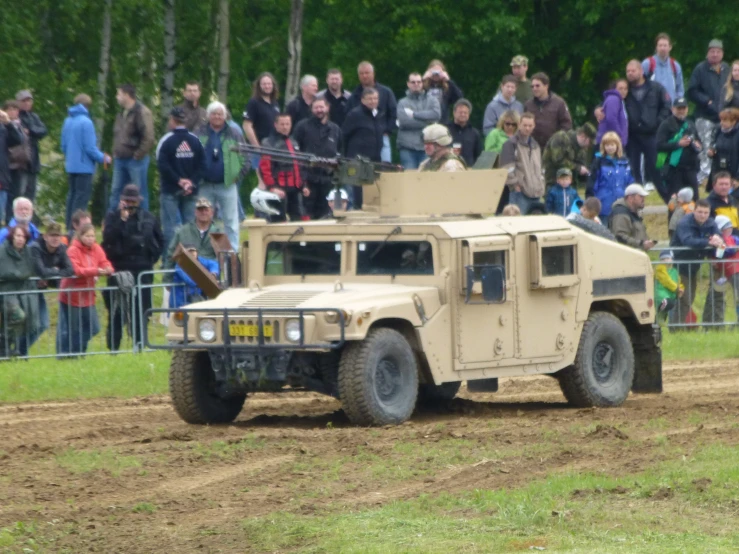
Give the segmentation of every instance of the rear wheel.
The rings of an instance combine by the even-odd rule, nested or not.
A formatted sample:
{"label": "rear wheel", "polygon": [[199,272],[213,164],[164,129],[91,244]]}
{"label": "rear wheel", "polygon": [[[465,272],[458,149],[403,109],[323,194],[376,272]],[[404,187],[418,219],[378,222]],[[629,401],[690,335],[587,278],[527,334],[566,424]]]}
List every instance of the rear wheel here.
{"label": "rear wheel", "polygon": [[400,332],[388,328],[372,329],[363,341],[349,344],[343,350],[339,368],[338,391],[345,412],[352,422],[359,425],[375,425],[398,424],[407,420],[414,410],[418,393],[418,369],[415,355],[409,343]]}
{"label": "rear wheel", "polygon": [[233,421],[241,411],[246,398],[245,393],[223,398],[216,393],[214,375],[211,364],[210,358],[207,352],[175,351],[170,365],[169,384],[170,393],[173,405],[179,416],[188,423],[199,424],[225,423]]}
{"label": "rear wheel", "polygon": [[575,363],[559,372],[558,377],[562,391],[570,404],[580,407],[608,407],[621,405],[627,399],[634,377],[634,354],[630,337],[622,322],[612,314],[604,312],[592,312],[584,325],[576,357]]}

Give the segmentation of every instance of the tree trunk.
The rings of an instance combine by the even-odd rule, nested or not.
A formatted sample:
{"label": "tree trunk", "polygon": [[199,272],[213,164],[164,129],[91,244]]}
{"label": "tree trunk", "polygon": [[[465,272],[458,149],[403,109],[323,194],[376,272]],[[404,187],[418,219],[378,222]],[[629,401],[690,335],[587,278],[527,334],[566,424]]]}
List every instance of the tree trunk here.
{"label": "tree trunk", "polygon": [[163,81],[161,93],[161,107],[162,121],[166,122],[169,116],[169,113],[173,106],[174,98],[174,86],[176,55],[175,49],[176,39],[175,14],[175,0],[164,0],[165,7],[164,18],[164,62]]}
{"label": "tree trunk", "polygon": [[105,115],[107,108],[107,86],[110,64],[111,28],[111,22],[112,0],[104,0],[104,10],[102,31],[97,86],[97,97],[95,103],[95,121],[98,149],[102,145],[105,121]]}
{"label": "tree trunk", "polygon": [[218,11],[218,18],[219,40],[218,48],[219,54],[219,69],[217,85],[217,92],[219,100],[224,103],[227,103],[227,99],[230,70],[230,43],[229,0],[219,0]]}
{"label": "tree trunk", "polygon": [[291,0],[291,14],[288,41],[288,52],[289,56],[285,94],[286,102],[297,96],[299,84],[301,67],[302,47],[302,39],[303,17],[304,0]]}

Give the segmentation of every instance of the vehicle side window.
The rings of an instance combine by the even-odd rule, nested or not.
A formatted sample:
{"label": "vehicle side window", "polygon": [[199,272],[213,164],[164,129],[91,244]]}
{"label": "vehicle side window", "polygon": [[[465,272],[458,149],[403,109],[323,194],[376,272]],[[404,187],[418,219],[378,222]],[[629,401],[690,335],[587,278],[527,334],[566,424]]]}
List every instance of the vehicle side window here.
{"label": "vehicle side window", "polygon": [[473,264],[475,275],[475,281],[480,281],[482,266],[489,266],[494,265],[503,266],[505,275],[506,257],[506,250],[498,250],[496,251],[481,251],[473,253]]}
{"label": "vehicle side window", "polygon": [[565,246],[550,246],[541,248],[542,264],[542,277],[569,275],[575,274],[575,245],[567,245]]}
{"label": "vehicle side window", "polygon": [[433,255],[431,244],[427,241],[373,241],[371,242],[359,242],[357,248],[357,275],[434,275]]}

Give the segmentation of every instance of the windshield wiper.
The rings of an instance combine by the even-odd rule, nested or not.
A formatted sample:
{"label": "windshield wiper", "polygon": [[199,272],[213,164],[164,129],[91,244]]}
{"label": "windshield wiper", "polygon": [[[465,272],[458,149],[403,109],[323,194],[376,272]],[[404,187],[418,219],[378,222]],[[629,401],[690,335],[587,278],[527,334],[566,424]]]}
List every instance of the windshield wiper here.
{"label": "windshield wiper", "polygon": [[383,241],[374,251],[370,256],[370,259],[374,259],[377,254],[383,249],[391,237],[398,234],[402,232],[401,226],[397,226],[385,237]]}

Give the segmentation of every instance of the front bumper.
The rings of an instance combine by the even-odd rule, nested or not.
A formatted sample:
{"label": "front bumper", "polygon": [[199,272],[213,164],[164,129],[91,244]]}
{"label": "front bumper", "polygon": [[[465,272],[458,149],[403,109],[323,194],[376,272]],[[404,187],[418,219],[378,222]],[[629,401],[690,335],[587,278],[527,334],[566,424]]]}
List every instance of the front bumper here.
{"label": "front bumper", "polygon": [[[332,308],[193,308],[176,309],[168,308],[156,308],[147,310],[146,317],[168,315],[170,319],[165,343],[158,343],[152,339],[148,326],[144,326],[144,343],[147,348],[163,350],[183,349],[212,350],[237,350],[259,352],[274,350],[293,351],[323,351],[341,348],[345,341],[346,322],[343,311]],[[213,341],[203,341],[198,334],[198,324],[206,318],[216,322],[216,332]],[[300,340],[291,341],[286,338],[286,328],[288,320],[297,320],[300,332]],[[257,332],[254,336],[233,336],[230,331],[232,325],[256,328]],[[171,317],[181,313],[181,324],[175,324]],[[321,340],[313,337],[333,337],[329,340]],[[266,328],[271,329],[272,333],[265,333]]]}

